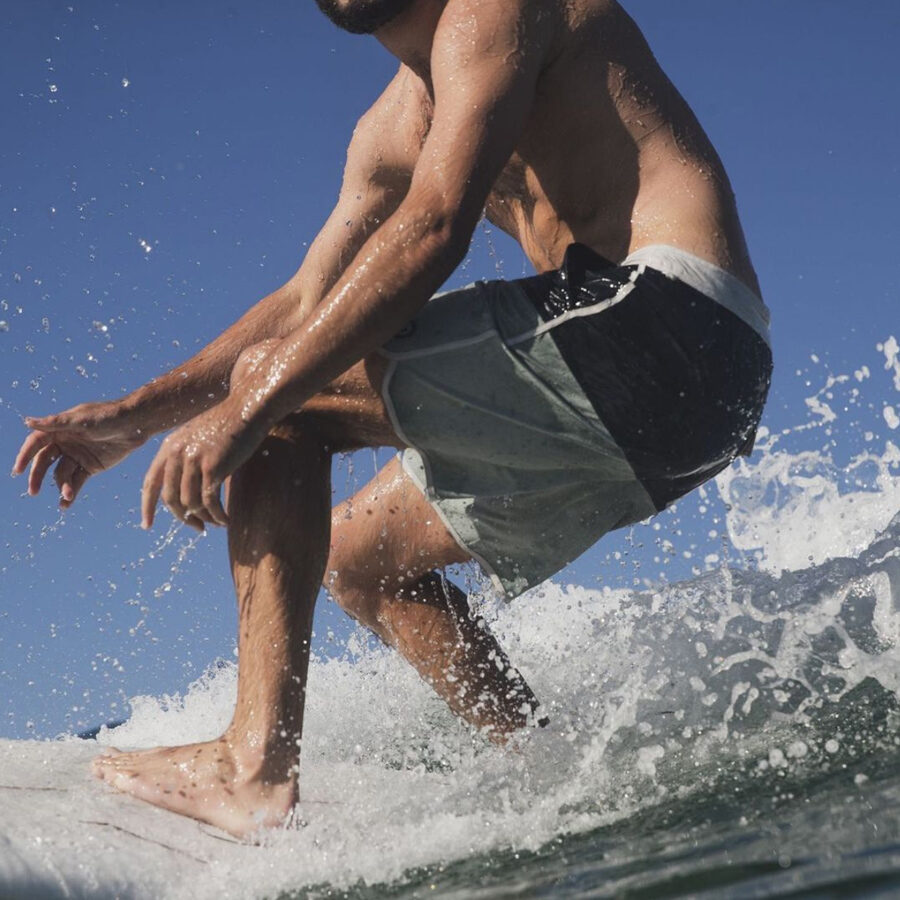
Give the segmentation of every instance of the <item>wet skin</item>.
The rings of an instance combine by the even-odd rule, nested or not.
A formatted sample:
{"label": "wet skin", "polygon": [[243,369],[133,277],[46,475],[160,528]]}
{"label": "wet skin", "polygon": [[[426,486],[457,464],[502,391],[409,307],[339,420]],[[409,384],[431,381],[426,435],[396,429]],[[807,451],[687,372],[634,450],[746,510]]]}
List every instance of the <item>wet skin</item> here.
{"label": "wet skin", "polygon": [[658,67],[636,26],[612,0],[516,0],[414,0],[374,35],[400,60],[399,71],[354,131],[338,203],[294,277],[251,309],[196,356],[118,401],[83,405],[56,416],[34,419],[13,470],[31,469],[28,492],[36,494],[52,466],[64,508],[71,505],[90,475],[106,470],[154,434],[172,429],[147,471],[142,498],[142,524],[151,528],[159,500],[191,527],[226,526],[239,610],[239,684],[234,720],[218,742],[105,756],[94,764],[100,779],[137,797],[243,836],[283,822],[298,798],[297,748],[301,733],[313,605],[322,581],[345,610],[398,650],[458,714],[497,741],[531,721],[538,702],[483,624],[472,619],[463,594],[434,573],[467,557],[395,463],[348,503],[330,511],[330,457],[334,452],[366,446],[402,446],[380,399],[385,364],[376,350],[410,320],[462,260],[481,213],[517,239],[539,272],[558,266],[569,243],[579,240],[614,261],[649,243],[672,244],[721,266],[758,291],[725,170],[690,110]]}

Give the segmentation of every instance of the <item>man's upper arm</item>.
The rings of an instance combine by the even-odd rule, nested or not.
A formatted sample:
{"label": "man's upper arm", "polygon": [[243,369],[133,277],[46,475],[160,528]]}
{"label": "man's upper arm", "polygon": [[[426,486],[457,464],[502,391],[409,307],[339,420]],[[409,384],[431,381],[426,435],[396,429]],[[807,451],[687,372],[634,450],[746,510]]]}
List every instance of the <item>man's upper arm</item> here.
{"label": "man's upper arm", "polygon": [[421,206],[423,214],[449,217],[450,222],[441,224],[457,232],[468,243],[492,186],[514,150],[532,107],[537,81],[546,60],[554,29],[552,4],[539,0],[449,0],[437,29],[432,50],[431,71],[434,94],[434,113],[430,132],[416,164],[407,201]]}
{"label": "man's upper arm", "polygon": [[350,145],[342,190],[335,208],[290,284],[301,294],[303,316],[322,301],[340,279],[366,241],[401,206],[422,237],[439,230],[453,235],[453,246],[464,252],[493,184],[514,149],[528,115],[553,28],[540,19],[547,0],[448,0],[434,38],[431,72],[434,92],[434,109],[429,132],[423,143],[421,83],[404,66],[359,124]]}
{"label": "man's upper arm", "polygon": [[[400,149],[395,141],[387,140],[396,130],[398,118],[402,117],[404,85],[399,77],[394,79],[374,105],[359,121],[348,148],[342,185],[335,207],[310,247],[301,266],[290,282],[301,291],[303,309],[308,312],[324,298],[371,234],[398,208],[408,190],[413,162],[405,160],[394,149]],[[394,132],[386,125],[389,120],[394,127]]]}

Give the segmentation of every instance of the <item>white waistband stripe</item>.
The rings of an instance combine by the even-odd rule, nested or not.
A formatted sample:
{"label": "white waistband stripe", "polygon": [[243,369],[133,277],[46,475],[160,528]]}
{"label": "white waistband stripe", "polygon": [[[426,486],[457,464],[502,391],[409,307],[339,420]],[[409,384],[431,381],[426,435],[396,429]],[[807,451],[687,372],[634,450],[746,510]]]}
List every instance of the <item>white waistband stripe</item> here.
{"label": "white waistband stripe", "polygon": [[678,248],[661,244],[655,244],[637,250],[623,261],[622,265],[642,265],[657,270],[670,277],[681,281],[730,310],[758,333],[770,345],[769,329],[770,315],[765,304],[751,289],[732,274],[709,262]]}

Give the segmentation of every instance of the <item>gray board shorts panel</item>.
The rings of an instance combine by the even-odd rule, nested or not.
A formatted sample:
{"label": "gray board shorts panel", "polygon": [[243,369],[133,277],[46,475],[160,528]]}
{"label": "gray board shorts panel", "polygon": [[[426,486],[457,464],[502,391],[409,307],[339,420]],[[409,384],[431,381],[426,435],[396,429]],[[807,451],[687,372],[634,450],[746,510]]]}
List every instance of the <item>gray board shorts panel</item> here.
{"label": "gray board shorts panel", "polygon": [[[512,598],[539,584],[583,553],[607,532],[646,519],[667,504],[644,485],[618,442],[598,413],[597,397],[589,398],[560,349],[561,324],[578,327],[573,317],[589,316],[602,323],[604,312],[641,293],[633,290],[647,269],[643,266],[617,267],[611,289],[607,283],[602,301],[585,308],[547,314],[535,300],[534,290],[544,291],[547,275],[515,281],[482,282],[435,296],[412,322],[381,349],[389,363],[382,393],[397,434],[408,447],[401,453],[404,470],[422,491],[454,538],[486,571],[496,588]],[[636,396],[627,417],[641,417],[642,400]],[[727,462],[740,452],[736,445]]]}
{"label": "gray board shorts panel", "polygon": [[482,565],[498,589],[513,597],[545,580],[590,547],[606,532],[652,515],[656,508],[563,361],[548,331],[514,344],[507,340],[539,327],[538,312],[513,282],[485,282],[435,297],[411,324],[411,329],[390,341],[383,351],[390,361],[385,383],[385,397],[395,429],[408,448],[402,454],[404,469],[425,494],[457,542]]}

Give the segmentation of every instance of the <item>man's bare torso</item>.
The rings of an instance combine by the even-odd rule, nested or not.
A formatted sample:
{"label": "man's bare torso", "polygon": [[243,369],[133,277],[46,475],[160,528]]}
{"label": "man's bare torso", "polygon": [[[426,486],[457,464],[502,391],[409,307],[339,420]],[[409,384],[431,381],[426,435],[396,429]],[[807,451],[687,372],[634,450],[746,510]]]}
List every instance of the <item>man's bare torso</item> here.
{"label": "man's bare torso", "polygon": [[[574,241],[584,243],[611,260],[619,261],[635,250],[654,243],[679,247],[730,271],[758,293],[758,285],[747,251],[728,178],[716,152],[688,106],[660,68],[638,28],[615,0],[557,0],[547,4],[546,23],[555,33],[538,81],[534,102],[515,150],[494,184],[485,205],[485,217],[518,241],[538,272],[560,266],[566,247]],[[364,139],[378,158],[378,176],[404,192],[431,124],[433,105],[427,69],[403,66],[359,128],[372,130]]]}

